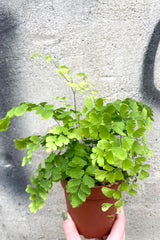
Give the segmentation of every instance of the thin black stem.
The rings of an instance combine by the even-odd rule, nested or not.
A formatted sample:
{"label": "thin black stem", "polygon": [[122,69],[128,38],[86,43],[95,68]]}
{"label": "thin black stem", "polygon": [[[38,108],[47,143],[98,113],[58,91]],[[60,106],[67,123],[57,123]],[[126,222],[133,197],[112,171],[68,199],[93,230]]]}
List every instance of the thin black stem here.
{"label": "thin black stem", "polygon": [[[71,86],[71,90],[73,94],[74,110],[75,112],[75,118],[76,116],[77,107],[76,100],[76,90],[74,90]],[[70,82],[66,77],[64,74],[62,78],[61,76],[62,80],[64,77],[64,79],[66,82]],[[54,60],[53,61],[54,65],[57,69],[58,67]],[[54,58],[55,58],[55,57],[54,56]],[[59,76],[60,78],[60,75]]]}

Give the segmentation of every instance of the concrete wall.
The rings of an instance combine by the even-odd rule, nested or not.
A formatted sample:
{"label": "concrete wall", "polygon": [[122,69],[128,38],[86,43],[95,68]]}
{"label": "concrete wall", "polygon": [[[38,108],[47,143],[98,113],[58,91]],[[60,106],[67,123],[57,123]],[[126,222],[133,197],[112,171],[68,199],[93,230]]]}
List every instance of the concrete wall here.
{"label": "concrete wall", "polygon": [[[56,77],[53,68],[41,59],[30,60],[30,56],[35,52],[46,54],[56,55],[61,62],[66,64],[75,72],[83,71],[87,74],[90,81],[96,84],[102,96],[109,97],[113,100],[117,98],[133,97],[138,100],[143,100],[153,108],[155,117],[152,130],[148,137],[148,143],[152,149],[154,154],[151,161],[150,176],[142,185],[142,191],[138,194],[137,198],[131,197],[125,207],[126,217],[126,240],[159,240],[160,232],[159,224],[160,216],[160,203],[159,199],[160,189],[160,175],[159,146],[160,132],[159,128],[160,108],[160,77],[159,73],[160,63],[160,52],[159,48],[160,32],[160,0],[120,0],[49,0],[45,1],[41,0],[0,0],[0,117],[3,117],[7,110],[23,101],[41,102],[46,100],[50,102],[58,95],[63,96],[66,91],[70,100],[71,94],[64,85],[63,81]],[[55,184],[50,194],[45,207],[35,215],[30,213],[28,207],[29,202],[28,197],[24,190],[29,181],[29,177],[39,160],[43,159],[44,153],[40,151],[34,155],[34,163],[32,167],[21,168],[21,160],[24,154],[14,149],[13,138],[27,136],[34,133],[44,133],[53,125],[51,121],[46,122],[37,117],[33,119],[32,113],[24,118],[14,119],[12,123],[12,128],[6,133],[1,133],[0,145],[0,240],[41,240],[60,240],[65,239],[62,227],[61,213],[65,208],[64,196],[59,184]]]}

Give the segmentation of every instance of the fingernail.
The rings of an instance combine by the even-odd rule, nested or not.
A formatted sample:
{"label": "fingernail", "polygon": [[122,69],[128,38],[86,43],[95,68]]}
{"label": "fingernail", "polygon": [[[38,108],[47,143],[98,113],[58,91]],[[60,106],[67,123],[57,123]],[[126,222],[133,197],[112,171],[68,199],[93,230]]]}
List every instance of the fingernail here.
{"label": "fingernail", "polygon": [[62,217],[64,221],[65,221],[68,217],[66,212],[62,212]]}

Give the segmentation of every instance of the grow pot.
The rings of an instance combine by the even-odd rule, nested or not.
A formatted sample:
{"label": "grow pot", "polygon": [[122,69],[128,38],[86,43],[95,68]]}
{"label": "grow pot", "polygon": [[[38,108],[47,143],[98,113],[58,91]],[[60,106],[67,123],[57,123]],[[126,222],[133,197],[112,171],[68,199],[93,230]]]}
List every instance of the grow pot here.
{"label": "grow pot", "polygon": [[[116,201],[115,199],[104,196],[101,190],[103,186],[98,186],[91,188],[91,192],[90,196],[86,198],[86,200],[83,204],[76,208],[73,208],[70,203],[68,199],[68,194],[66,191],[66,187],[67,181],[63,180],[61,182],[62,186],[64,189],[66,201],[67,209],[73,220],[76,225],[77,229],[81,235],[88,239],[95,238],[99,238],[108,235],[111,229],[116,217],[116,210],[114,206],[110,207],[105,213],[101,209],[103,203],[115,203]],[[111,186],[106,186],[108,187],[117,190],[119,184],[114,184]]]}

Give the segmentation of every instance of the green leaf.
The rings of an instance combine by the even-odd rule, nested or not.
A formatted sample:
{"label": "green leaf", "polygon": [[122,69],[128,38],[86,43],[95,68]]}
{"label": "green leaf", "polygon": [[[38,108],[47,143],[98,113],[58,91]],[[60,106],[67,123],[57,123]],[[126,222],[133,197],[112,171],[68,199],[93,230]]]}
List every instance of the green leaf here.
{"label": "green leaf", "polygon": [[39,149],[40,148],[40,144],[36,144],[38,145],[34,145],[32,149],[32,151],[35,151]]}
{"label": "green leaf", "polygon": [[95,180],[91,177],[87,175],[84,175],[83,179],[83,183],[86,185],[90,188],[94,187],[95,185]]}
{"label": "green leaf", "polygon": [[27,158],[28,160],[27,156],[25,156],[22,161],[22,165],[21,163],[22,167],[24,167],[27,162]]}
{"label": "green leaf", "polygon": [[145,146],[146,144],[146,135],[144,134],[142,138],[142,141]]}
{"label": "green leaf", "polygon": [[103,115],[103,122],[106,124],[110,123],[112,118],[111,119],[111,114],[108,112],[104,112]]}
{"label": "green leaf", "polygon": [[122,131],[124,130],[124,126],[125,126],[123,122],[114,122],[113,125],[112,129],[118,134],[123,136],[127,135]]}
{"label": "green leaf", "polygon": [[79,198],[78,193],[72,193],[74,194],[69,194],[69,196],[68,197],[71,204],[73,208],[75,208],[82,204],[82,200]]}
{"label": "green leaf", "polygon": [[57,136],[50,136],[46,137],[46,142],[55,142],[57,140]]}
{"label": "green leaf", "polygon": [[16,107],[14,114],[17,116],[19,116],[23,115],[26,110],[27,110],[28,106],[28,105],[24,103],[24,104],[19,105],[21,106]]}
{"label": "green leaf", "polygon": [[78,156],[83,157],[87,155],[87,152],[85,150],[85,145],[82,143],[76,143],[76,144],[74,148],[75,153],[76,151],[76,156]]}
{"label": "green leaf", "polygon": [[40,184],[40,186],[46,190],[47,191],[51,188],[51,184],[52,185],[50,180],[46,179],[41,179]]}
{"label": "green leaf", "polygon": [[118,188],[120,191],[127,191],[128,190],[130,186],[129,183],[126,182],[122,182],[121,186],[120,184]]}
{"label": "green leaf", "polygon": [[89,129],[87,128],[75,128],[73,131],[74,137],[79,140],[83,137],[85,138],[89,138]]}
{"label": "green leaf", "polygon": [[137,187],[141,190],[141,186],[139,184],[133,183],[132,184],[132,188],[133,190],[136,186]]}
{"label": "green leaf", "polygon": [[93,147],[92,150],[93,153],[97,153],[97,155],[102,155],[104,151],[104,150],[98,147]]}
{"label": "green leaf", "polygon": [[101,111],[103,106],[103,99],[102,98],[98,98],[97,100],[96,98],[95,104],[95,108],[97,111]]}
{"label": "green leaf", "polygon": [[102,168],[110,172],[114,170],[115,168],[108,164],[104,164],[106,165]]}
{"label": "green leaf", "polygon": [[131,149],[133,142],[133,138],[131,137],[124,137],[122,140],[122,147],[128,151]]}
{"label": "green leaf", "polygon": [[6,116],[7,118],[11,118],[14,117],[15,113],[16,107],[13,107],[12,109],[8,111]]}
{"label": "green leaf", "polygon": [[54,167],[51,172],[52,174],[52,179],[54,182],[58,182],[61,178],[62,177],[60,169],[57,167],[56,168]]}
{"label": "green leaf", "polygon": [[89,109],[85,106],[83,106],[82,113],[83,114],[85,114],[88,110]]}
{"label": "green leaf", "polygon": [[31,185],[27,185],[27,187],[25,191],[28,193],[35,194],[37,193],[35,187],[34,189]]}
{"label": "green leaf", "polygon": [[87,165],[87,162],[80,157],[78,156],[74,156],[73,160],[72,158],[72,163],[76,166],[78,166],[83,167]]}
{"label": "green leaf", "polygon": [[39,140],[39,136],[35,135],[33,135],[30,137],[31,141],[33,141],[35,143],[39,142],[40,138]]}
{"label": "green leaf", "polygon": [[132,176],[136,175],[140,170],[140,165],[136,164],[138,165],[136,165],[129,171],[129,175]]}
{"label": "green leaf", "polygon": [[139,113],[138,108],[138,106],[136,102],[133,104],[132,112],[131,114],[134,118],[138,117]]}
{"label": "green leaf", "polygon": [[118,100],[114,101],[114,103],[113,103],[117,110],[120,111],[120,105],[122,101],[120,99],[116,99]]}
{"label": "green leaf", "polygon": [[43,197],[42,198],[46,200],[48,196],[48,194],[43,188],[39,187],[37,189],[39,195]]}
{"label": "green leaf", "polygon": [[31,143],[31,140],[30,142],[29,137],[27,138],[22,139],[24,138],[16,139],[14,139],[15,144],[15,148],[20,150],[26,148],[29,143]]}
{"label": "green leaf", "polygon": [[114,105],[112,104],[114,103],[107,103],[106,107],[105,112],[107,112],[111,114],[115,113],[116,109]]}
{"label": "green leaf", "polygon": [[152,157],[153,153],[148,147],[147,150],[147,151],[150,158]]}
{"label": "green leaf", "polygon": [[77,167],[78,168],[74,168],[68,167],[66,171],[66,174],[72,178],[75,178],[78,179],[76,178],[80,179],[83,175],[84,173],[84,169],[83,171],[82,169]]}
{"label": "green leaf", "polygon": [[97,162],[99,166],[99,167],[103,167],[104,165],[104,159],[102,155],[98,155],[97,158]]}
{"label": "green leaf", "polygon": [[138,155],[144,155],[144,146],[142,145],[137,145],[135,149],[135,153]]}
{"label": "green leaf", "polygon": [[47,120],[53,116],[53,111],[51,110],[43,110],[42,114],[41,114],[43,118]]}
{"label": "green leaf", "polygon": [[70,111],[65,111],[63,112],[57,116],[58,119],[62,119],[66,118],[66,117],[71,115],[73,113]]}
{"label": "green leaf", "polygon": [[132,156],[135,152],[137,155],[144,155],[144,149],[145,151],[144,146],[145,145],[140,145],[138,141],[137,140],[135,141],[134,142],[132,146],[131,152]]}
{"label": "green leaf", "polygon": [[146,164],[142,165],[143,170],[148,170],[150,168],[150,164]]}
{"label": "green leaf", "polygon": [[102,139],[103,140],[99,140],[97,146],[99,148],[103,150],[107,150],[111,148],[111,144],[108,140]]}
{"label": "green leaf", "polygon": [[70,179],[67,183],[66,187],[66,191],[69,193],[72,193],[77,192],[81,183],[81,179]]}
{"label": "green leaf", "polygon": [[45,204],[44,200],[39,196],[38,198],[37,196],[36,203],[38,209],[42,209]]}
{"label": "green leaf", "polygon": [[129,114],[129,108],[127,104],[123,103],[122,103],[120,107],[120,114],[122,117],[123,118],[127,118]]}
{"label": "green leaf", "polygon": [[35,53],[29,58],[33,59],[38,57],[39,53],[37,52]]}
{"label": "green leaf", "polygon": [[126,171],[130,169],[134,166],[134,162],[129,158],[128,158],[124,160],[123,165],[123,170]]}
{"label": "green leaf", "polygon": [[112,147],[111,150],[114,156],[121,160],[122,160],[126,159],[127,155],[126,151],[122,148],[120,147]]}
{"label": "green leaf", "polygon": [[111,198],[112,198],[114,193],[115,193],[115,190],[110,188],[104,187],[102,188],[102,192],[106,197]]}
{"label": "green leaf", "polygon": [[8,117],[6,117],[0,120],[0,132],[7,131],[8,129],[8,127],[10,123],[10,121]]}
{"label": "green leaf", "polygon": [[93,165],[89,166],[86,168],[86,173],[91,176],[95,176],[95,170],[98,168],[95,166],[91,166]]}
{"label": "green leaf", "polygon": [[122,122],[113,122],[113,126],[114,126],[122,130],[123,131],[125,127],[125,124]]}
{"label": "green leaf", "polygon": [[86,196],[84,192],[80,189],[78,191],[78,197],[84,202],[86,200]]}
{"label": "green leaf", "polygon": [[103,182],[106,177],[107,176],[106,171],[102,170],[95,170],[95,177],[99,182]]}
{"label": "green leaf", "polygon": [[92,110],[87,114],[86,121],[87,119],[90,123],[91,125],[91,123],[95,125],[96,124],[100,122],[101,122],[101,114],[97,113],[93,110]]}
{"label": "green leaf", "polygon": [[51,153],[45,160],[45,162],[52,162],[54,159],[56,155],[55,153]]}
{"label": "green leaf", "polygon": [[112,151],[105,151],[104,156],[108,164],[109,163],[110,164],[114,164],[114,159]]}
{"label": "green leaf", "polygon": [[29,198],[29,200],[34,201],[32,200],[36,200],[37,196],[36,194],[31,194]]}
{"label": "green leaf", "polygon": [[45,110],[53,110],[54,106],[54,105],[47,104],[49,105],[45,105]]}
{"label": "green leaf", "polygon": [[103,203],[102,206],[102,208],[101,208],[103,212],[105,212],[114,204],[108,203]]}
{"label": "green leaf", "polygon": [[91,192],[90,188],[86,185],[82,183],[80,187],[81,191],[83,191],[87,197],[88,196],[89,196]]}
{"label": "green leaf", "polygon": [[145,124],[146,124],[146,128],[149,133],[151,126],[151,119],[148,117]]}
{"label": "green leaf", "polygon": [[54,129],[50,130],[49,133],[55,134],[59,134],[63,132],[65,129],[66,131],[66,128],[61,126],[58,126],[54,127]]}
{"label": "green leaf", "polygon": [[108,131],[107,127],[103,125],[100,125],[98,128],[99,133],[99,137],[102,139],[110,139],[110,133]]}
{"label": "green leaf", "polygon": [[57,140],[56,142],[56,146],[57,145],[57,141],[60,143],[61,143],[65,145],[67,145],[69,143],[69,139],[63,135],[60,135]]}
{"label": "green leaf", "polygon": [[142,169],[139,175],[139,179],[141,180],[145,179],[149,177],[149,173],[145,171]]}
{"label": "green leaf", "polygon": [[116,208],[120,208],[123,204],[123,200],[121,199],[115,202],[117,203],[114,204]]}
{"label": "green leaf", "polygon": [[140,138],[142,135],[143,137],[143,135],[146,130],[143,126],[142,128],[137,129],[133,134],[134,137],[136,138]]}
{"label": "green leaf", "polygon": [[142,128],[144,124],[144,121],[140,119],[138,120],[137,121],[138,128]]}
{"label": "green leaf", "polygon": [[121,170],[117,170],[114,174],[115,179],[119,181],[119,180],[123,180],[124,177],[122,171]]}
{"label": "green leaf", "polygon": [[82,72],[81,72],[76,75],[84,78],[82,79],[84,80],[88,79],[87,78],[86,74]]}
{"label": "green leaf", "polygon": [[[80,120],[79,125],[80,123],[80,127],[83,128],[83,127],[86,128],[87,127],[88,128],[91,124],[88,120],[87,122],[84,118],[84,120]],[[76,129],[75,128],[75,130],[76,130]]]}
{"label": "green leaf", "polygon": [[127,121],[127,132],[128,136],[132,136],[134,132],[134,128],[136,127],[136,123],[135,120],[131,119]]}
{"label": "green leaf", "polygon": [[97,127],[98,126],[94,125],[90,127],[89,128],[90,137],[92,138],[95,138],[95,140],[98,136],[98,132]]}
{"label": "green leaf", "polygon": [[106,178],[109,183],[114,183],[115,181],[115,176],[114,172],[109,172],[108,174],[107,172]]}
{"label": "green leaf", "polygon": [[32,200],[32,202],[29,206],[31,212],[36,213],[38,209],[37,206],[35,199],[33,202]]}
{"label": "green leaf", "polygon": [[145,161],[146,161],[146,157],[139,157],[135,158],[135,160],[136,164],[140,164]]}
{"label": "green leaf", "polygon": [[96,159],[97,158],[97,154],[96,153],[92,153],[90,156],[92,160]]}
{"label": "green leaf", "polygon": [[147,111],[144,107],[142,111],[142,116],[145,121],[147,116]]}
{"label": "green leaf", "polygon": [[[45,107],[47,103],[48,102],[41,102],[39,105],[40,106]],[[42,107],[42,109],[43,109],[43,108]],[[38,106],[38,105],[37,105],[37,106]]]}
{"label": "green leaf", "polygon": [[48,56],[45,56],[45,60],[49,63],[53,60],[53,56],[52,58],[50,55],[46,55]]}
{"label": "green leaf", "polygon": [[91,108],[93,108],[93,105],[92,98],[88,97],[85,99],[85,103],[86,107]]}
{"label": "green leaf", "polygon": [[120,191],[118,189],[115,193],[114,191],[113,198],[116,199],[120,199],[122,196]]}
{"label": "green leaf", "polygon": [[137,195],[137,191],[131,188],[127,193],[128,194],[132,194],[130,195],[136,196]]}

